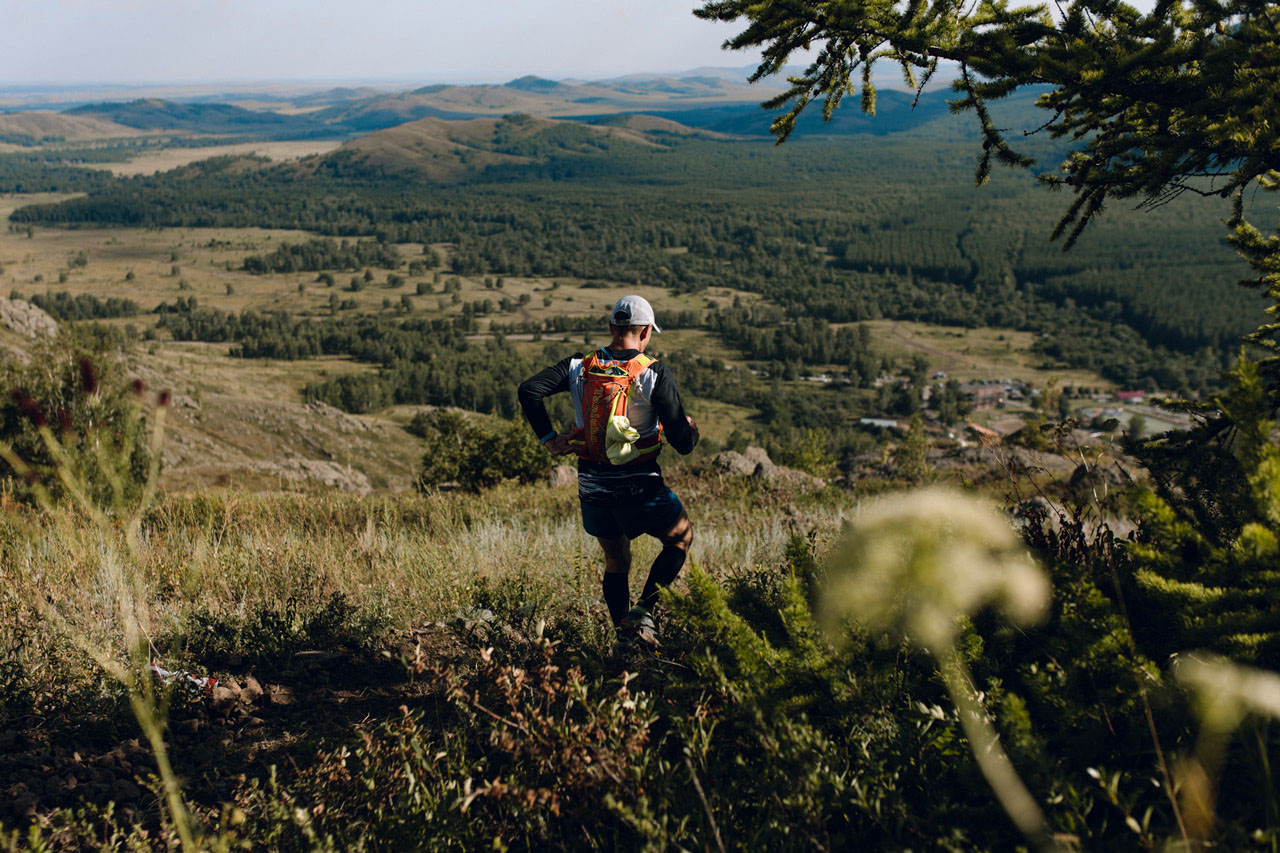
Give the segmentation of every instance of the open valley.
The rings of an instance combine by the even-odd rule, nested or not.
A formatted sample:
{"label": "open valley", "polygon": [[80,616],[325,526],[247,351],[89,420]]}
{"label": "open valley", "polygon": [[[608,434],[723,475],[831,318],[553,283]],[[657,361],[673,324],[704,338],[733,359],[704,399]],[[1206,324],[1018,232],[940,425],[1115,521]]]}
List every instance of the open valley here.
{"label": "open valley", "polygon": [[1035,7],[705,0],[694,10],[622,0],[402,5],[216,3],[17,3],[0,54],[0,853],[477,850],[1258,851],[1280,848],[1280,349],[1276,177],[1276,2],[1165,3],[1149,8],[1075,0]]}

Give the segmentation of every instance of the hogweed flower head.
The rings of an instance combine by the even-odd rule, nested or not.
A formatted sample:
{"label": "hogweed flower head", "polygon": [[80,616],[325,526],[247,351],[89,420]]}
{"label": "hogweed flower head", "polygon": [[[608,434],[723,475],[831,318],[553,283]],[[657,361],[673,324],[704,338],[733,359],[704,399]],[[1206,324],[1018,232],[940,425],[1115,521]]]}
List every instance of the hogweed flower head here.
{"label": "hogweed flower head", "polygon": [[1032,625],[1045,615],[1050,595],[1049,581],[1024,548],[1007,518],[987,502],[952,489],[932,488],[895,495],[869,505],[855,523],[830,562],[822,608],[826,623],[834,629],[844,617],[851,616],[869,629],[897,632],[938,656],[953,647],[960,619],[993,604],[1014,624]]}
{"label": "hogweed flower head", "polygon": [[1190,692],[1202,725],[1212,732],[1228,734],[1236,729],[1248,715],[1280,719],[1280,674],[1237,664],[1225,658],[1207,653],[1178,654],[1173,662],[1172,669],[1176,679]]}

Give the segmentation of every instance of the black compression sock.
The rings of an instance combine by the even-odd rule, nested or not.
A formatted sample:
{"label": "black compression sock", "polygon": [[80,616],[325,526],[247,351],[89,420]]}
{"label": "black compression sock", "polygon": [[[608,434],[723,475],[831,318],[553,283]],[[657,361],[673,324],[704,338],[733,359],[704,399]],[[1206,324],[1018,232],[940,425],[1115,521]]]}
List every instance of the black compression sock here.
{"label": "black compression sock", "polygon": [[652,613],[658,599],[660,589],[668,586],[674,581],[685,562],[687,554],[685,550],[671,546],[665,546],[653,563],[638,603]]}
{"label": "black compression sock", "polygon": [[602,587],[604,599],[608,609],[612,623],[615,627],[619,625],[630,609],[629,575],[624,573],[614,573],[606,572],[603,576]]}

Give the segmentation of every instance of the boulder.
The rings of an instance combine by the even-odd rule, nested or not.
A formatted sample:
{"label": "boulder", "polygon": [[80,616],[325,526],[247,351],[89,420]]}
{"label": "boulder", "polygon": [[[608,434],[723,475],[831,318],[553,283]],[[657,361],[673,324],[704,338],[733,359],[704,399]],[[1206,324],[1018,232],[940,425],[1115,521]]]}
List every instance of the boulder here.
{"label": "boulder", "polygon": [[707,464],[709,469],[733,476],[749,476],[772,485],[797,489],[816,489],[825,485],[825,481],[807,473],[775,464],[763,448],[753,446],[740,453],[733,451],[725,451],[710,457]]}
{"label": "boulder", "polygon": [[293,481],[315,481],[327,487],[362,495],[370,494],[372,487],[368,476],[361,471],[326,460],[298,458],[289,458],[279,462],[256,461],[247,466],[250,470],[280,477]]}
{"label": "boulder", "polygon": [[131,802],[136,800],[141,796],[141,792],[137,785],[127,779],[119,778],[111,785],[111,797],[115,802],[120,803]]}
{"label": "boulder", "polygon": [[260,683],[254,676],[250,675],[245,680],[242,690],[242,696],[244,700],[250,704],[256,703],[263,695],[264,691]]}
{"label": "boulder", "polygon": [[710,469],[733,476],[749,476],[754,473],[758,463],[750,459],[743,454],[735,451],[724,451],[711,456],[706,463]]}
{"label": "boulder", "polygon": [[237,705],[241,697],[241,688],[233,682],[225,682],[213,687],[210,695],[214,708],[225,713]]}
{"label": "boulder", "polygon": [[313,670],[330,669],[343,662],[347,656],[341,653],[321,650],[306,650],[295,653],[292,658],[292,664],[296,667]]}
{"label": "boulder", "polygon": [[58,324],[51,316],[30,302],[0,297],[0,325],[18,334],[31,338],[54,338],[58,331]]}
{"label": "boulder", "polygon": [[826,480],[799,470],[780,466],[759,464],[752,476],[774,485],[795,489],[819,489],[826,485]]}
{"label": "boulder", "polygon": [[547,481],[550,486],[555,487],[569,487],[577,484],[578,476],[576,468],[566,465],[559,465],[552,468],[547,475]]}

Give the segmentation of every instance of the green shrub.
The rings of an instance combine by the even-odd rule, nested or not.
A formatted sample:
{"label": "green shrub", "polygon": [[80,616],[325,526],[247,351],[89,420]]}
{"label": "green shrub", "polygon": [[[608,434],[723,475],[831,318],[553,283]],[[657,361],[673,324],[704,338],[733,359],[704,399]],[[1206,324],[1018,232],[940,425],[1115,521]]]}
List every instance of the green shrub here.
{"label": "green shrub", "polygon": [[[1280,576],[1275,569],[1280,558],[1280,450],[1274,440],[1274,397],[1261,380],[1256,364],[1241,359],[1228,376],[1228,391],[1212,401],[1213,416],[1190,434],[1149,442],[1144,452],[1152,462],[1157,489],[1141,491],[1137,499],[1140,531],[1132,546],[1135,619],[1139,638],[1158,659],[1188,649],[1209,649],[1242,661],[1280,668],[1280,617],[1274,605],[1280,595]],[[1204,436],[1217,434],[1221,440],[1207,441]]]}
{"label": "green shrub", "polygon": [[279,604],[257,603],[242,613],[215,612],[205,608],[196,608],[187,617],[180,640],[187,658],[201,663],[213,664],[232,655],[242,658],[247,662],[279,665],[296,652],[313,649],[331,651],[339,649],[358,650],[369,648],[386,633],[387,625],[382,615],[353,606],[342,593],[334,592],[323,598],[308,594],[305,590]]}
{"label": "green shrub", "polygon": [[428,491],[453,482],[470,492],[493,486],[507,479],[516,479],[523,483],[533,482],[545,475],[551,464],[551,458],[523,422],[495,420],[490,426],[469,420],[457,411],[440,411],[429,421],[416,422],[417,428],[426,432],[427,449],[423,457],[423,466],[417,481],[418,490]]}

